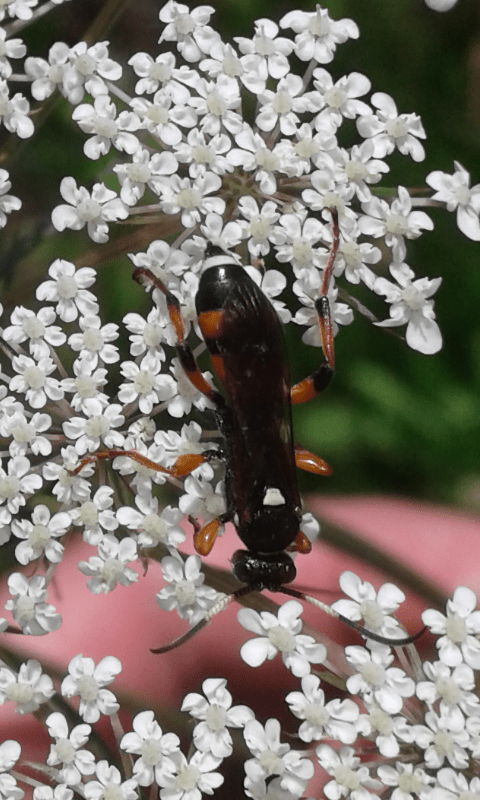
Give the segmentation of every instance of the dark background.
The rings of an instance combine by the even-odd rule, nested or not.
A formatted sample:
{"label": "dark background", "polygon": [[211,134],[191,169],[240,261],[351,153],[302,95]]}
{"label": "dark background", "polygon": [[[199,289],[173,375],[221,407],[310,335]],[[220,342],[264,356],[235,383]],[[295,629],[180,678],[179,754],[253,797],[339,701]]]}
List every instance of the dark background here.
{"label": "dark background", "polygon": [[[437,318],[444,336],[444,349],[436,356],[424,356],[407,348],[402,341],[361,318],[337,337],[337,376],[325,395],[294,411],[296,441],[322,455],[335,468],[327,490],[334,493],[385,492],[438,501],[476,511],[480,509],[479,437],[480,329],[478,306],[480,294],[480,245],[466,239],[456,228],[455,215],[432,208],[435,230],[408,244],[407,260],[418,276],[444,277],[435,299]],[[360,38],[340,46],[330,68],[335,79],[354,70],[363,73],[372,81],[372,91],[385,91],[395,99],[399,112],[420,114],[427,133],[425,162],[418,164],[398,154],[386,160],[392,169],[383,184],[422,188],[426,174],[437,168],[452,174],[454,158],[472,173],[472,186],[480,181],[479,137],[480,117],[480,12],[478,0],[460,0],[452,12],[441,14],[430,11],[421,0],[386,3],[382,0],[333,0],[327,3],[332,18],[352,17],[360,27]],[[7,311],[15,304],[31,305],[35,288],[54,258],[61,257],[98,268],[103,320],[119,322],[127,311],[148,309],[150,301],[131,280],[131,263],[124,253],[145,249],[151,240],[166,235],[165,226],[118,226],[107,245],[96,245],[82,232],[55,233],[50,224],[51,209],[61,201],[58,189],[62,176],[71,175],[88,187],[99,177],[109,183],[110,157],[91,163],[82,154],[84,136],[71,120],[71,107],[61,99],[47,103],[38,115],[35,139],[22,142],[8,134],[0,144],[13,184],[12,193],[22,198],[23,210],[12,215],[0,238],[1,292]],[[124,64],[133,53],[142,50],[157,54],[159,1],[108,2],[72,0],[21,33],[31,54],[46,57],[50,44],[59,39],[73,44],[84,36],[112,40],[111,55]],[[278,20],[294,5],[287,3],[230,0],[214,3],[217,12],[212,23],[227,41],[234,35],[252,36],[253,21],[263,16]],[[290,352],[295,354],[292,380],[297,381],[316,368],[320,352],[300,343],[300,328],[289,336]],[[383,302],[346,283],[342,284],[383,319],[389,313]],[[304,490],[318,490],[318,477],[305,476]],[[315,3],[303,3],[303,10],[314,10]],[[29,95],[24,83],[17,88]]]}

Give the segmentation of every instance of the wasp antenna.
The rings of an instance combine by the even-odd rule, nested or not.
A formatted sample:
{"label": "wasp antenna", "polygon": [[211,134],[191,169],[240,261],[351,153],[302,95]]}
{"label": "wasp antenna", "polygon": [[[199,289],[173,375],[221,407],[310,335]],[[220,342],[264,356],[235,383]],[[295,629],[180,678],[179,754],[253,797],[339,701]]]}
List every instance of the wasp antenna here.
{"label": "wasp antenna", "polygon": [[426,625],[418,632],[412,636],[394,639],[383,636],[367,630],[362,626],[339,613],[326,604],[314,597],[305,594],[287,586],[278,587],[279,592],[289,595],[308,602],[314,606],[319,608],[326,613],[352,628],[366,638],[391,646],[404,646],[412,643],[421,637],[426,630]]}
{"label": "wasp antenna", "polygon": [[182,645],[187,642],[199,633],[212,619],[215,616],[226,608],[232,600],[236,598],[236,592],[222,597],[206,614],[203,618],[184,634],[168,644],[158,648],[151,649],[151,652],[155,654],[162,654],[170,651]]}

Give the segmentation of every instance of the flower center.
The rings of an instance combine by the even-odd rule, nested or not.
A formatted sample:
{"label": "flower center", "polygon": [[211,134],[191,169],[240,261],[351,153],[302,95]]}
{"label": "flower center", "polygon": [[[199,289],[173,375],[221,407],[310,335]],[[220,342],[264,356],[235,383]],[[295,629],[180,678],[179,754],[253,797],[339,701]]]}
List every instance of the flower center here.
{"label": "flower center", "polygon": [[271,628],[268,632],[268,639],[280,652],[292,652],[295,648],[295,638],[292,633],[281,626],[278,625]]}
{"label": "flower center", "polygon": [[215,731],[223,730],[225,727],[227,719],[227,713],[224,708],[216,704],[212,704],[207,710],[206,719],[206,723],[210,729],[210,730]]}
{"label": "flower center", "polygon": [[101,212],[101,208],[100,203],[90,198],[79,203],[77,207],[77,214],[80,219],[85,222],[89,222],[93,220],[98,218]]}

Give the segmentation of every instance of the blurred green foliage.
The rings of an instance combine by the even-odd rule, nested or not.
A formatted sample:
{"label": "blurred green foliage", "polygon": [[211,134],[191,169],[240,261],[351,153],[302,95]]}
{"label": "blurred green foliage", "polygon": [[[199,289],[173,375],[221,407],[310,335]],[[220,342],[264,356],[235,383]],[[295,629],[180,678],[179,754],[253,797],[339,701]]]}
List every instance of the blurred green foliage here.
{"label": "blurred green foliage", "polygon": [[[337,336],[337,376],[325,395],[294,411],[296,441],[322,455],[334,468],[334,475],[319,488],[329,492],[392,492],[480,509],[480,467],[478,455],[480,435],[480,326],[478,309],[480,294],[480,247],[463,236],[456,227],[454,215],[436,209],[430,211],[436,228],[408,246],[408,262],[419,276],[444,277],[436,299],[437,318],[444,335],[444,349],[430,358],[409,350],[402,341],[360,318]],[[422,0],[333,0],[325,4],[334,18],[351,17],[360,25],[360,39],[341,46],[331,67],[335,79],[354,70],[370,77],[373,91],[383,91],[393,96],[400,112],[420,113],[427,133],[427,160],[419,165],[400,155],[388,160],[392,169],[387,181],[409,187],[423,187],[425,174],[436,168],[451,172],[456,158],[472,173],[472,184],[480,182],[479,134],[480,126],[480,7],[477,0],[460,0],[452,11],[443,15],[430,11]],[[83,135],[70,120],[71,110],[62,100],[52,103],[33,143],[5,140],[5,166],[10,170],[15,194],[25,202],[21,215],[13,215],[0,240],[2,293],[7,311],[16,303],[31,304],[35,289],[53,258],[62,257],[98,268],[103,320],[119,321],[128,311],[149,309],[150,300],[131,281],[131,263],[124,252],[141,250],[162,233],[157,227],[120,226],[108,246],[94,245],[83,232],[57,235],[50,226],[50,212],[60,202],[59,179],[72,174],[80,184],[90,185],[99,168],[102,181],[112,182],[109,157],[97,163],[82,158]],[[101,38],[112,40],[111,54],[125,65],[131,54],[142,49],[155,54],[159,33],[157,0],[124,1],[122,12],[108,32],[109,13],[118,10],[119,3],[72,0],[22,34],[31,52],[45,57],[52,42],[60,39],[72,44],[82,37],[103,10],[107,19]],[[264,0],[261,6],[248,0],[214,3],[217,13],[214,23],[225,38],[251,35],[253,20],[260,17],[280,18],[293,4]],[[321,353],[300,343],[300,330],[288,337],[295,382],[314,370]],[[304,490],[319,491],[318,477],[304,476]],[[371,307],[372,300],[355,287],[349,288]],[[386,309],[381,301],[372,310],[383,318]],[[314,10],[315,3],[301,3],[303,10]]]}

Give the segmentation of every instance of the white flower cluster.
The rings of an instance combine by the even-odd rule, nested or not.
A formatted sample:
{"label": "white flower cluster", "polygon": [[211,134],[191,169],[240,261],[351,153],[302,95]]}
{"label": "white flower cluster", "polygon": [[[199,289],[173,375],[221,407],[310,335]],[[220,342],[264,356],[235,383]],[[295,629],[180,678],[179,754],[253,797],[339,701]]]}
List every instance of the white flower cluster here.
{"label": "white flower cluster", "polygon": [[[123,733],[118,721],[112,725],[119,749],[135,757],[129,778],[106,760],[96,760],[93,751],[88,748],[92,725],[103,715],[115,720],[119,705],[108,687],[122,668],[118,658],[105,656],[96,667],[92,659],[76,656],[69,665],[69,673],[60,686],[62,698],[79,697],[79,713],[84,722],[70,729],[64,713],[52,712],[45,721],[53,742],[46,763],[54,768],[55,789],[40,784],[33,792],[34,800],[54,797],[71,800],[74,792],[93,800],[105,795],[135,800],[143,787],[158,787],[160,799],[199,800],[203,794],[212,794],[224,781],[220,766],[234,751],[230,728],[240,729],[251,757],[244,762],[244,790],[247,797],[300,800],[321,771],[324,795],[329,799],[371,800],[381,789],[383,797],[395,800],[471,800],[479,796],[480,710],[476,673],[480,670],[480,611],[475,611],[476,599],[472,591],[461,586],[447,605],[446,616],[430,609],[422,617],[432,633],[441,634],[437,642],[438,660],[421,665],[413,645],[403,653],[398,667],[390,647],[374,642],[345,648],[349,672],[344,673],[344,662],[329,659],[328,666],[345,686],[346,698],[329,700],[321,686],[321,674],[312,674],[310,664],[327,662],[326,646],[301,633],[300,604],[289,600],[276,615],[241,609],[239,619],[247,628],[266,635],[242,646],[242,658],[253,667],[281,652],[284,663],[300,681],[299,690],[288,693],[285,704],[300,722],[297,735],[304,744],[302,751],[283,741],[280,722],[270,717],[263,726],[249,706],[234,706],[224,678],[209,678],[203,682],[203,694],[188,693],[180,709],[193,717],[192,750],[188,758],[183,754],[177,734],[163,731],[151,710],[141,711],[133,719],[131,732]],[[0,702],[13,701],[21,715],[35,710],[54,695],[53,683],[35,660],[22,663],[18,675],[8,668],[0,668]],[[350,572],[342,578],[353,599],[342,601],[356,619],[361,613],[389,625],[388,611],[397,607],[401,593],[388,583],[376,594],[370,584],[363,584]],[[10,771],[20,756],[20,745],[12,739],[0,745],[0,796],[21,800],[23,793]],[[360,752],[376,753],[373,765],[362,762]]]}
{"label": "white flower cluster", "polygon": [[[169,0],[160,12],[160,54],[135,53],[129,63],[138,79],[131,98],[118,85],[123,68],[109,57],[108,43],[52,44],[47,60],[28,55],[24,66],[33,99],[41,103],[57,91],[74,107],[72,119],[87,136],[83,151],[90,160],[116,154],[113,169],[118,192],[99,182],[89,190],[67,175],[59,184],[63,202],[51,211],[55,229],[86,229],[95,243],[107,242],[110,224],[147,212],[170,216],[178,228],[175,242],[153,241],[146,251],[128,255],[135,266],[149,269],[179,301],[187,335],[196,326],[194,300],[208,242],[237,251],[283,321],[306,326],[305,342],[320,345],[316,306],[332,238],[332,208],[339,214],[340,244],[328,293],[335,331],[354,320],[351,305],[338,301],[339,282],[362,285],[388,302],[391,316],[377,325],[406,327],[406,343],[423,353],[435,353],[442,344],[431,298],[441,279],[416,278],[406,259],[408,242],[434,226],[402,185],[388,202],[374,193],[395,150],[420,163],[425,133],[418,115],[398,112],[392,97],[371,90],[369,79],[355,71],[334,82],[327,68],[340,44],[359,35],[354,21],[332,19],[326,10],[290,11],[279,23],[259,18],[252,39],[240,37],[227,45],[210,25],[212,7],[189,8]],[[94,292],[95,270],[57,258],[37,291],[38,311],[19,306],[3,321],[0,399],[0,544],[13,543],[18,564],[46,567],[43,574],[13,570],[8,579],[7,619],[0,619],[0,631],[41,637],[61,627],[62,617],[48,601],[49,586],[64,555],[68,532],[81,536],[93,554],[77,565],[93,594],[106,593],[139,580],[138,560],[157,546],[167,553],[161,563],[165,585],[157,594],[157,604],[195,625],[218,602],[219,594],[206,584],[198,555],[183,559],[177,549],[185,539],[182,517],[215,521],[226,511],[222,477],[201,454],[218,447],[196,422],[186,419],[180,431],[169,429],[168,416],[181,421],[195,408],[203,413],[209,404],[168,352],[177,338],[163,293],[153,291],[154,305],[146,319],[130,312],[123,321],[129,336],[130,358],[121,360],[118,326],[104,321]],[[479,795],[480,714],[474,672],[480,668],[478,614],[471,591],[459,589],[444,616],[430,611],[424,621],[439,638],[439,660],[422,668],[406,654],[398,668],[388,647],[376,643],[346,650],[351,676],[342,675],[346,690],[357,698],[327,701],[311,665],[326,662],[326,647],[301,632],[300,605],[292,600],[275,615],[242,610],[239,621],[261,637],[242,646],[242,659],[254,667],[278,654],[302,685],[286,701],[301,723],[297,734],[305,744],[317,743],[316,761],[331,778],[323,790],[329,799],[367,800],[381,787],[395,800],[449,800]],[[54,787],[36,784],[34,800],[113,797],[134,800],[145,786],[158,786],[161,800],[198,800],[222,784],[221,763],[233,750],[230,728],[241,728],[251,756],[245,764],[245,791],[248,797],[294,800],[303,796],[315,770],[313,755],[282,742],[277,719],[262,725],[246,706],[233,706],[224,678],[206,680],[203,695],[188,693],[182,707],[195,721],[192,757],[184,757],[175,733],[163,733],[150,710],[136,715],[132,731],[119,738],[119,749],[136,757],[129,778],[87,749],[92,725],[104,714],[114,719],[120,706],[108,686],[122,668],[117,658],[106,656],[99,664],[77,655],[60,689],[61,698],[79,697],[79,713],[85,723],[70,728],[66,716],[56,711],[45,720],[53,743],[47,762]],[[458,163],[452,176],[434,170],[425,180],[435,191],[431,201],[456,212],[460,230],[480,241],[480,189]],[[388,615],[398,607],[401,593],[389,586],[377,593],[348,574],[341,585],[352,599],[339,602],[337,610],[382,635],[395,636],[398,626]],[[11,701],[19,714],[33,713],[55,695],[53,681],[32,658],[17,669],[0,665],[0,705]],[[26,57],[26,46],[0,28],[0,120],[7,131],[25,140],[35,132],[28,100],[21,94],[10,95],[11,60]],[[20,756],[20,745],[9,739],[0,745],[0,798],[22,798],[13,769]],[[0,18],[34,19],[39,0],[8,0],[1,4]],[[148,465],[154,462],[168,469],[184,454],[198,454],[200,466],[182,481]],[[12,194],[8,171],[0,169],[0,227],[21,204]],[[177,506],[159,507],[157,487],[168,479],[181,490]],[[359,738],[390,763],[362,764],[352,746]],[[108,454],[111,485],[98,477],[97,451]],[[289,284],[300,306],[294,315],[279,297]],[[115,490],[121,482],[132,494],[134,505],[120,505]],[[382,251],[388,252],[388,279],[375,273]],[[346,147],[343,136],[354,121],[359,143]],[[41,491],[53,495],[49,504],[29,502]],[[319,529],[310,515],[304,515],[302,531]],[[136,451],[146,462],[133,461],[124,451]],[[342,745],[340,750],[318,741],[327,738]],[[270,258],[286,270],[270,268]]]}

